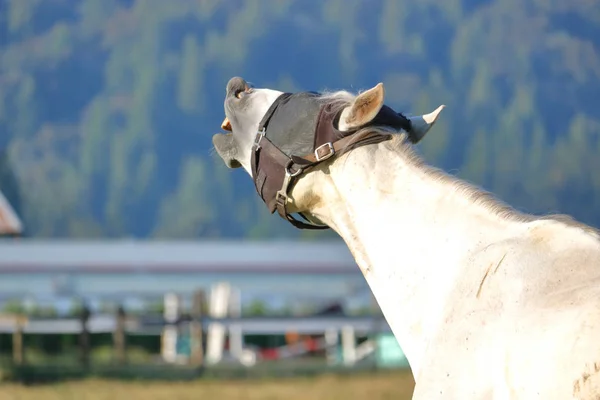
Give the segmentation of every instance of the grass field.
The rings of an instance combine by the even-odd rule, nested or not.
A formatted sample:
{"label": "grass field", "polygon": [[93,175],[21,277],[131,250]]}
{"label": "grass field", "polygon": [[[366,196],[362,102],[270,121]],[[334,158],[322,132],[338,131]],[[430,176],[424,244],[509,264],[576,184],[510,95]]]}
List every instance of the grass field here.
{"label": "grass field", "polygon": [[259,400],[284,399],[289,400],[300,399],[304,400],[321,399],[333,400],[364,399],[370,400],[387,399],[403,400],[410,399],[414,383],[409,371],[395,371],[352,375],[326,375],[310,378],[288,378],[245,380],[198,380],[190,382],[149,382],[145,381],[129,382],[93,379],[33,386],[24,386],[16,384],[0,384],[0,399],[37,400],[42,399],[46,400],[71,399],[75,400],[166,399],[238,399]]}

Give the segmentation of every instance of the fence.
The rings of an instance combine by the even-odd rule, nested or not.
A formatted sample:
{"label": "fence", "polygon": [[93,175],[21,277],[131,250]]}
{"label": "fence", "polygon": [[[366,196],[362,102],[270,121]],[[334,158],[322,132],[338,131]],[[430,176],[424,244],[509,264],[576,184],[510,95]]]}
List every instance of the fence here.
{"label": "fence", "polygon": [[[93,314],[84,306],[78,318],[29,318],[18,315],[6,315],[0,318],[0,333],[12,333],[12,363],[16,366],[27,366],[27,353],[24,337],[30,334],[74,334],[78,336],[79,360],[80,366],[86,368],[90,366],[90,335],[108,333],[112,335],[112,353],[116,365],[127,365],[128,338],[134,335],[159,335],[161,339],[161,355],[163,364],[184,365],[195,367],[213,367],[228,361],[246,367],[253,367],[262,362],[294,358],[319,350],[325,351],[327,363],[351,367],[370,354],[376,354],[378,339],[393,336],[387,323],[382,316],[373,317],[335,316],[330,315],[286,317],[272,316],[248,317],[240,315],[239,301],[230,301],[236,298],[235,293],[227,283],[220,283],[212,287],[209,303],[203,290],[194,292],[189,313],[181,313],[181,297],[170,293],[165,294],[163,315],[128,315],[121,306],[112,314]],[[247,347],[244,343],[244,335],[285,335],[291,333],[306,336],[298,342],[275,348],[260,349]],[[401,352],[395,366],[406,366]],[[367,340],[357,345],[357,336],[368,336]],[[226,336],[229,340],[229,350],[225,353]]]}

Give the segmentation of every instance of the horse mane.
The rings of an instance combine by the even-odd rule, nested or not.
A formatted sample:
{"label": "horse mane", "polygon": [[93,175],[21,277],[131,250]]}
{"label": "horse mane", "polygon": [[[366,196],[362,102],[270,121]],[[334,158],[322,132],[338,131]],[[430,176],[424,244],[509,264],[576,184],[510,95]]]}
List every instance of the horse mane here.
{"label": "horse mane", "polygon": [[[565,214],[558,214],[536,215],[522,212],[517,210],[488,191],[467,181],[461,179],[427,163],[415,150],[406,133],[383,127],[368,127],[358,131],[354,135],[358,141],[363,136],[374,131],[386,135],[391,135],[391,139],[382,143],[389,149],[401,155],[408,164],[416,168],[429,177],[444,183],[457,192],[462,194],[474,204],[479,205],[491,213],[505,220],[520,222],[531,222],[545,220],[555,221],[570,227],[578,228],[600,240],[600,230],[576,220],[572,216]],[[330,111],[335,113],[350,105],[358,93],[354,94],[344,90],[325,92],[320,98],[322,102],[334,104]]]}
{"label": "horse mane", "polygon": [[415,151],[414,146],[408,139],[406,134],[396,135],[389,141],[385,142],[386,146],[390,149],[401,154],[404,160],[414,167],[417,168],[426,175],[438,181],[446,184],[457,192],[467,197],[473,204],[482,206],[486,210],[502,219],[519,222],[531,222],[544,220],[548,220],[558,222],[570,227],[578,228],[600,240],[600,230],[578,221],[571,216],[566,214],[556,214],[536,215],[519,211],[497,197],[492,193],[467,181],[461,179],[441,169],[426,163],[422,157]]}

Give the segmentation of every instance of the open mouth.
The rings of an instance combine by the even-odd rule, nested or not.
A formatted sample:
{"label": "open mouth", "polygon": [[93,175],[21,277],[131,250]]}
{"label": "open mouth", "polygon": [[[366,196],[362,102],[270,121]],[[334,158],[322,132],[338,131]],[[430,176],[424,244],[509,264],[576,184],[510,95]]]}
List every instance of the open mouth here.
{"label": "open mouth", "polygon": [[226,131],[232,132],[232,129],[231,124],[227,117],[226,116],[221,125],[221,128]]}

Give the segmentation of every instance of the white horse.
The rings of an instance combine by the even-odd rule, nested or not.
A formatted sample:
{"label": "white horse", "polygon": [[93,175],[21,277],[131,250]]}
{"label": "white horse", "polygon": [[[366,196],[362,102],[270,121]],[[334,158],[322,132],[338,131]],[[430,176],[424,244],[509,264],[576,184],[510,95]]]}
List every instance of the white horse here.
{"label": "white horse", "polygon": [[[300,178],[289,195],[289,212],[300,212],[329,226],[341,236],[351,251],[408,360],[415,379],[414,399],[600,399],[600,236],[598,231],[566,216],[534,216],[520,213],[478,188],[428,165],[417,155],[403,132],[397,132],[390,141],[363,146],[323,162]],[[251,149],[260,120],[281,92],[271,89],[234,90],[229,84],[225,102],[226,126],[232,133],[215,135],[212,140],[219,154],[230,167],[241,166],[250,174]],[[362,125],[375,115],[384,102],[384,86],[380,84],[356,96],[344,91],[324,95],[324,101],[335,101],[342,111],[338,128],[343,131]],[[437,118],[435,114],[420,119],[431,124]]]}

